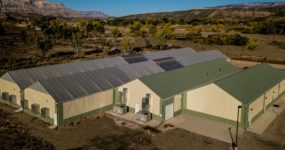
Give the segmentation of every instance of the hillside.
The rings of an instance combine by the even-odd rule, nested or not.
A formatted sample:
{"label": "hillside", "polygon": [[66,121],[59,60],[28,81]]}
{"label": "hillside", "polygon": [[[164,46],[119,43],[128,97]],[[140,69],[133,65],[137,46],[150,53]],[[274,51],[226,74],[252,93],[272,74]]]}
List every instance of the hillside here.
{"label": "hillside", "polygon": [[109,16],[101,12],[96,11],[88,12],[81,12],[73,10],[69,8],[67,8],[61,3],[53,3],[43,0],[0,0],[0,10],[3,12],[8,13],[29,14],[33,14],[48,16],[53,16],[67,18],[106,18]]}
{"label": "hillside", "polygon": [[267,18],[274,19],[280,19],[285,17],[285,3],[250,3],[240,4],[221,6],[214,7],[201,9],[197,9],[181,11],[169,12],[152,13],[142,14],[132,15],[124,17],[125,18],[165,18],[178,20],[181,19],[188,20],[195,19],[216,18],[231,20],[234,19],[269,19]]}

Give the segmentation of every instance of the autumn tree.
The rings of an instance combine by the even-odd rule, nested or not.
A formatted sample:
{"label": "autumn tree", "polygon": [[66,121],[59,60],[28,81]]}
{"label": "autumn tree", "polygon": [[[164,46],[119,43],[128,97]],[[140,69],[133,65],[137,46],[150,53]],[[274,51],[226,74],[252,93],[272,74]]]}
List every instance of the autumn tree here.
{"label": "autumn tree", "polygon": [[117,42],[117,39],[122,36],[122,34],[120,30],[116,27],[112,29],[111,33],[112,37],[116,40],[114,41]]}
{"label": "autumn tree", "polygon": [[172,39],[174,36],[174,29],[175,28],[171,27],[171,25],[167,25],[165,26],[160,28],[157,33],[159,39],[159,43],[160,49],[164,49],[165,45],[166,47],[167,40]]}
{"label": "autumn tree", "polygon": [[124,37],[121,41],[120,45],[123,49],[125,52],[126,53],[130,53],[132,50],[134,46],[134,44],[132,40],[128,37]]}
{"label": "autumn tree", "polygon": [[246,45],[245,49],[250,50],[248,51],[253,51],[257,49],[257,40],[255,39],[249,39]]}
{"label": "autumn tree", "polygon": [[155,25],[150,25],[149,28],[149,34],[154,37],[156,36],[157,32],[157,26]]}
{"label": "autumn tree", "polygon": [[141,30],[142,26],[140,22],[137,21],[135,22],[131,25],[129,27],[131,35],[132,34],[135,36],[141,36]]}

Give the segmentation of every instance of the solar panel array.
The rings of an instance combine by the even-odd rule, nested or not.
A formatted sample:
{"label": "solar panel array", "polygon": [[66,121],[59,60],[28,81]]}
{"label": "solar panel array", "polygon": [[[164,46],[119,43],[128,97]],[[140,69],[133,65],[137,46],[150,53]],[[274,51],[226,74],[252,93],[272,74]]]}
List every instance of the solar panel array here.
{"label": "solar panel array", "polygon": [[131,54],[122,56],[129,64],[137,63],[147,61],[148,59],[147,60],[143,54]]}
{"label": "solar panel array", "polygon": [[175,69],[181,68],[184,66],[182,65],[178,62],[172,57],[167,57],[165,58],[155,59],[154,61],[162,68],[166,71],[174,70]]}

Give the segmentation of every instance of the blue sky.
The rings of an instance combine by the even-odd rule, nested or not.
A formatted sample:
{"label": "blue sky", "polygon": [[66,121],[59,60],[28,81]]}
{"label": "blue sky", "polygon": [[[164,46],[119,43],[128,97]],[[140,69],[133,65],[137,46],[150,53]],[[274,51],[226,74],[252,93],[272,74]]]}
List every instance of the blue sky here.
{"label": "blue sky", "polygon": [[[47,0],[53,2],[57,2],[64,3],[68,7],[76,10],[87,11],[96,10],[101,11],[109,15],[114,16],[123,16],[133,14],[153,12],[175,11],[180,10],[184,10],[196,8],[201,8],[205,7],[222,5],[229,4],[249,2],[267,2],[271,0]],[[278,2],[285,2],[285,0],[272,0]]]}

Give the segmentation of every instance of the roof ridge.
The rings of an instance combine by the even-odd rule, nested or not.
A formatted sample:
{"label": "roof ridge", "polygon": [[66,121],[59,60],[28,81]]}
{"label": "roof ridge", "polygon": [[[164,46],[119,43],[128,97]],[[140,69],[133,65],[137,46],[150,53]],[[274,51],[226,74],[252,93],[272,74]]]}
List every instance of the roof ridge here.
{"label": "roof ridge", "polygon": [[166,74],[170,74],[168,73],[174,72],[178,70],[182,70],[193,67],[200,65],[205,64],[212,62],[221,61],[228,62],[226,60],[222,58],[217,58],[219,59],[215,59],[208,61],[199,63],[190,65],[191,66],[185,66],[185,67],[172,70],[164,72],[162,72],[155,74],[139,78],[140,79],[148,78],[153,76],[157,76],[157,75],[165,73]]}

